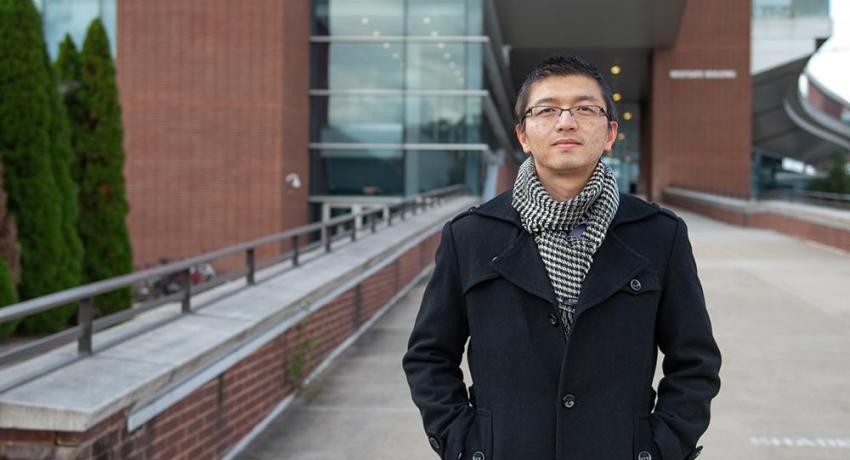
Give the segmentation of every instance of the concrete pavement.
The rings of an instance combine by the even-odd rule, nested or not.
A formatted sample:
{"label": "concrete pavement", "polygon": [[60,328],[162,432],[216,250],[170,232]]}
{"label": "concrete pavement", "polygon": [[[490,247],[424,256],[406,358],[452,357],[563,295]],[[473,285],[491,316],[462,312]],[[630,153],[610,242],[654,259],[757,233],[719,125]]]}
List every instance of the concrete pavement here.
{"label": "concrete pavement", "polygon": [[[724,355],[721,393],[714,402],[712,424],[703,439],[705,459],[850,459],[850,254],[766,231],[740,228],[683,212],[690,232],[718,343]],[[414,288],[311,386],[237,458],[245,460],[434,459],[423,434],[418,413],[410,401],[400,362],[424,287]]]}

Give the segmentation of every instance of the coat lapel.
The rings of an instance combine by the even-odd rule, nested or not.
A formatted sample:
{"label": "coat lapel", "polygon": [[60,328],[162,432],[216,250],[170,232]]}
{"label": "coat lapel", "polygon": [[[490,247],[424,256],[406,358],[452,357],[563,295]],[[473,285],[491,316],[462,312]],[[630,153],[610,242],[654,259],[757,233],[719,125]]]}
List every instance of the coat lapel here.
{"label": "coat lapel", "polygon": [[[626,195],[621,195],[620,205],[604,241],[594,256],[593,263],[584,281],[576,310],[578,315],[599,303],[627,284],[629,280],[648,265],[648,260],[625,243],[617,234],[617,227],[622,224],[641,219],[660,211],[636,198]],[[518,212],[511,206],[512,190],[508,190],[475,210],[476,214],[488,216],[512,223],[517,227],[517,235],[506,250],[490,262],[491,267],[508,281],[522,289],[555,305],[555,294],[537,247],[532,235],[523,229]]]}
{"label": "coat lapel", "polygon": [[615,229],[610,229],[605,239],[594,256],[592,265],[583,283],[576,309],[576,317],[580,316],[583,312],[599,303],[623,287],[636,275],[648,265],[649,261],[629,246],[618,237]]}
{"label": "coat lapel", "polygon": [[555,294],[542,260],[538,252],[536,244],[531,234],[525,231],[520,231],[508,249],[491,262],[491,266],[508,281],[522,289],[551,303],[555,304]]}

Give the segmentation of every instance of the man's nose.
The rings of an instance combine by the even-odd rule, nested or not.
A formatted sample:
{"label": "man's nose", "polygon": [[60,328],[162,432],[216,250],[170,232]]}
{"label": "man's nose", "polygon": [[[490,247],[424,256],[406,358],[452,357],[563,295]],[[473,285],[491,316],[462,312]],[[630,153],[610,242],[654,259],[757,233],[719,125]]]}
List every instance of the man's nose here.
{"label": "man's nose", "polygon": [[559,130],[564,129],[576,129],[578,126],[577,122],[573,116],[572,113],[564,109],[560,114],[556,120],[555,124],[555,128]]}

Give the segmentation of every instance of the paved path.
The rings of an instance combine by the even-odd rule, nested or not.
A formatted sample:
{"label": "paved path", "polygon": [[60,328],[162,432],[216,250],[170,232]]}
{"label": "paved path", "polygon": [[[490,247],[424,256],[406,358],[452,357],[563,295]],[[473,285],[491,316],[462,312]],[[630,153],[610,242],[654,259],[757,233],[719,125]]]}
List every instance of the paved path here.
{"label": "paved path", "polygon": [[[849,254],[762,230],[743,229],[682,212],[688,223],[717,339],[724,355],[722,391],[713,405],[713,423],[702,440],[705,459],[850,459],[850,262]],[[422,434],[419,416],[410,400],[399,362],[424,288],[418,286],[375,325],[253,443],[238,458],[245,460],[295,459],[300,460],[326,460],[435,459]]]}

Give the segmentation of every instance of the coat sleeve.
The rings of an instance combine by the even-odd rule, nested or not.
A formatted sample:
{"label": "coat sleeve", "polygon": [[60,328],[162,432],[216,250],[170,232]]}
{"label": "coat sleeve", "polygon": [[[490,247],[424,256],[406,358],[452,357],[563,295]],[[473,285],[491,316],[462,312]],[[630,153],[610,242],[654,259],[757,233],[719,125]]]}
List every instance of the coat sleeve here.
{"label": "coat sleeve", "polygon": [[656,335],[659,347],[664,355],[662,367],[664,375],[658,386],[658,400],[651,418],[654,440],[660,449],[663,460],[680,460],[693,458],[700,452],[695,447],[698,440],[708,427],[710,416],[710,401],[718,393],[720,385],[719,372],[721,361],[720,352],[714,338],[685,223],[678,218],[678,224],[666,271],[664,288],[656,322]]}
{"label": "coat sleeve", "polygon": [[420,410],[429,443],[442,459],[455,460],[460,454],[474,415],[467,393],[460,367],[465,346],[469,333],[451,226],[451,221],[444,226],[436,255],[434,272],[426,288],[402,364],[409,384],[413,401]]}

